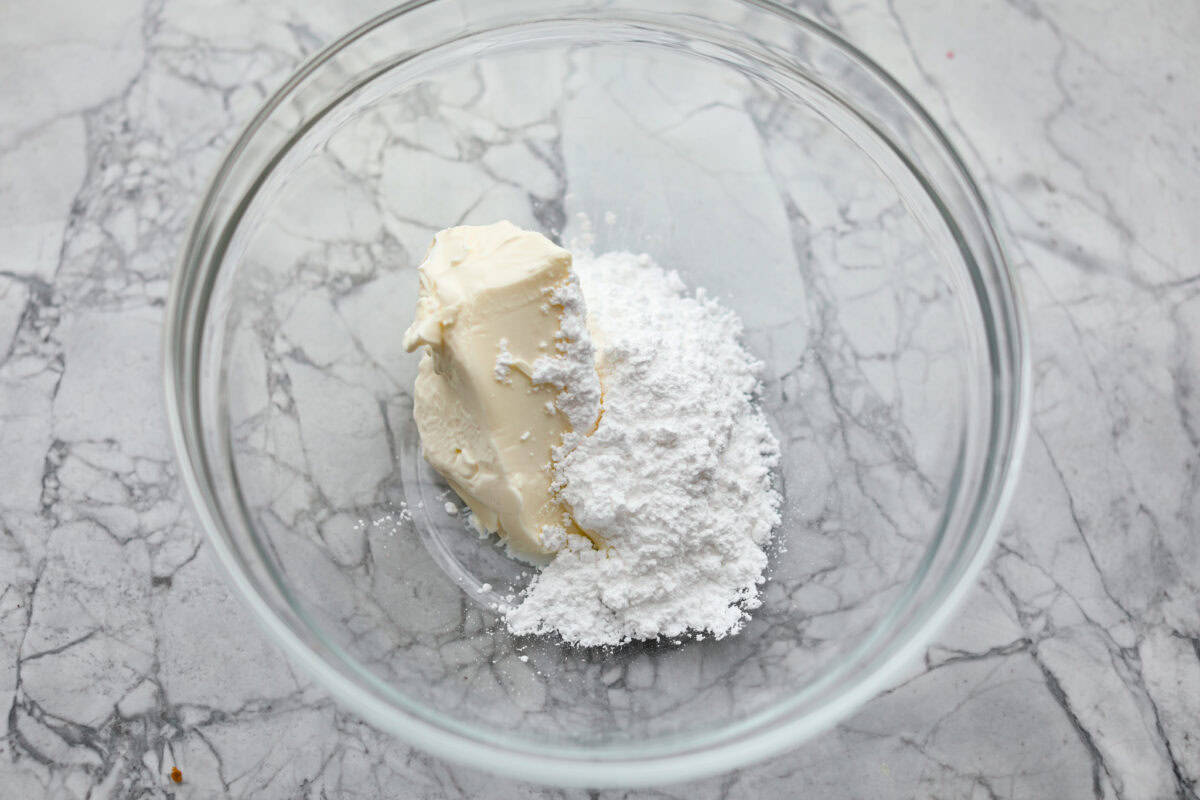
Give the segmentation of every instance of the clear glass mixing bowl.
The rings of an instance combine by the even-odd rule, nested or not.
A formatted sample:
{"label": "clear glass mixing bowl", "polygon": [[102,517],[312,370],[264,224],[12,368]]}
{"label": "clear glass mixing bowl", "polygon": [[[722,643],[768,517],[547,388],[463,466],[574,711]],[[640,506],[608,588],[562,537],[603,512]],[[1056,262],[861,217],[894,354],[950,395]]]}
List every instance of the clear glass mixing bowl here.
{"label": "clear glass mixing bowl", "polygon": [[[721,771],[778,751],[830,726],[887,683],[972,580],[994,536],[1024,436],[1028,361],[1014,286],[980,195],[944,136],[896,82],[839,37],[781,7],[747,0],[410,2],[361,26],[310,60],[260,111],[227,156],[202,203],[170,297],[167,325],[167,403],[183,474],[214,548],[270,634],[335,695],[366,719],[436,754],[524,778],[591,786],[669,781]],[[511,637],[488,605],[527,578],[490,543],[476,539],[445,508],[447,490],[421,461],[409,394],[417,360],[400,346],[414,307],[418,265],[436,229],[504,218],[564,241],[592,238],[595,250],[646,251],[741,314],[749,347],[765,362],[763,404],[783,446],[784,510],[761,607],[741,634],[718,641],[642,644],[600,651]]]}

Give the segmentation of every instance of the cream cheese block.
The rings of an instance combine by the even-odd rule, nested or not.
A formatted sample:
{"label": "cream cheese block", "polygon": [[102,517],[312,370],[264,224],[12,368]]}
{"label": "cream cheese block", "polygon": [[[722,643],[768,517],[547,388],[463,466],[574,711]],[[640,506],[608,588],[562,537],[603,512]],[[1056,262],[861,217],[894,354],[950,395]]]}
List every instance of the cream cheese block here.
{"label": "cream cheese block", "polygon": [[545,237],[505,221],[483,226],[460,226],[438,232],[420,269],[420,286],[416,317],[404,337],[407,351],[425,347],[414,389],[414,413],[425,457],[470,508],[483,528],[504,538],[512,555],[541,564],[565,545],[566,533],[587,533],[580,530],[554,488],[554,461],[573,438],[592,432],[601,414],[600,387],[571,254]]}

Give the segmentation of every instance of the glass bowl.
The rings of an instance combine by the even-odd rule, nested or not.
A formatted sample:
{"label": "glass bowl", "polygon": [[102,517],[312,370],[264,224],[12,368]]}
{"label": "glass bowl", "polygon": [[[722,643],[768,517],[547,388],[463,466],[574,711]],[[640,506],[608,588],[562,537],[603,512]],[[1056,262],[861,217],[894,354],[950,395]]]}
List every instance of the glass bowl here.
{"label": "glass bowl", "polygon": [[[408,3],[359,27],[310,60],[256,115],[220,167],[200,208],[169,299],[166,342],[168,412],[185,482],[229,577],[275,640],[358,715],[437,755],[526,779],[587,786],[646,784],[713,774],[780,751],[834,724],[894,677],[972,581],[993,540],[1026,428],[1027,355],[1016,291],[981,196],[945,137],[905,91],[853,47],[813,22],[768,2],[697,0],[579,2],[438,0]],[[765,362],[762,404],[782,445],[783,514],[759,608],[741,634],[723,639],[588,649],[510,635],[489,606],[529,576],[447,511],[452,496],[421,459],[409,394],[418,358],[400,346],[414,309],[418,265],[436,229],[506,218],[565,242],[591,242],[594,250],[644,251],[741,314],[747,346]]]}

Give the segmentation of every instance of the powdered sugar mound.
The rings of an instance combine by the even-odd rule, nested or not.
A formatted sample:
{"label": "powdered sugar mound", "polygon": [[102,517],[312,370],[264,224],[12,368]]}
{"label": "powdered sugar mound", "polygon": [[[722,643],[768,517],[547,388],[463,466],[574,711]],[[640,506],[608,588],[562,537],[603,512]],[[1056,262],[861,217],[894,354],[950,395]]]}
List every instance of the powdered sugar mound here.
{"label": "powdered sugar mound", "polygon": [[519,604],[506,615],[509,628],[519,634],[558,632],[565,641],[588,646],[617,644],[633,639],[673,637],[692,631],[723,637],[739,630],[754,607],[767,559],[763,549],[779,519],[780,497],[769,476],[779,457],[778,445],[754,402],[760,365],[738,342],[742,327],[737,316],[700,290],[689,296],[678,274],[660,269],[646,256],[610,252],[597,257],[579,255],[574,262],[588,306],[588,325],[599,346],[596,363],[604,389],[602,416],[595,432],[556,453],[555,486],[582,528],[601,537],[608,547],[597,551],[584,537],[568,534],[566,546],[530,584]]}
{"label": "powdered sugar mound", "polygon": [[532,366],[531,382],[535,385],[548,384],[560,389],[555,402],[557,409],[565,415],[573,430],[567,438],[567,445],[572,444],[591,432],[599,414],[601,398],[601,387],[596,373],[594,349],[587,325],[586,306],[578,278],[573,273],[566,282],[550,291],[547,298],[549,304],[561,308],[561,320],[555,339],[556,355],[538,358]]}

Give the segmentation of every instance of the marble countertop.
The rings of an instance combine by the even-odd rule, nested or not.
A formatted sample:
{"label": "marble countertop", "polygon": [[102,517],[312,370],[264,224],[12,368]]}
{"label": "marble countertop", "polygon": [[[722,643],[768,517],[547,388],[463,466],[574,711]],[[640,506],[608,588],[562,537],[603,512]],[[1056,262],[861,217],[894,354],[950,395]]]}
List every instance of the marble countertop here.
{"label": "marble countertop", "polygon": [[339,707],[270,645],[220,575],[176,477],[161,408],[159,333],[168,278],[197,198],[231,136],[304,56],[380,8],[377,1],[247,4],[225,0],[62,0],[0,11],[0,708],[0,797],[571,798],[1196,798],[1200,789],[1200,277],[1193,255],[1200,247],[1200,6],[1167,2],[1086,4],[1025,0],[964,4],[913,0],[867,3],[827,0],[805,7],[871,54],[912,90],[955,139],[995,203],[1028,304],[1033,341],[1033,425],[1022,478],[997,548],[978,585],[909,676],[827,735],[763,764],[699,782],[641,792],[565,792],[506,780],[441,762],[381,734]]}

